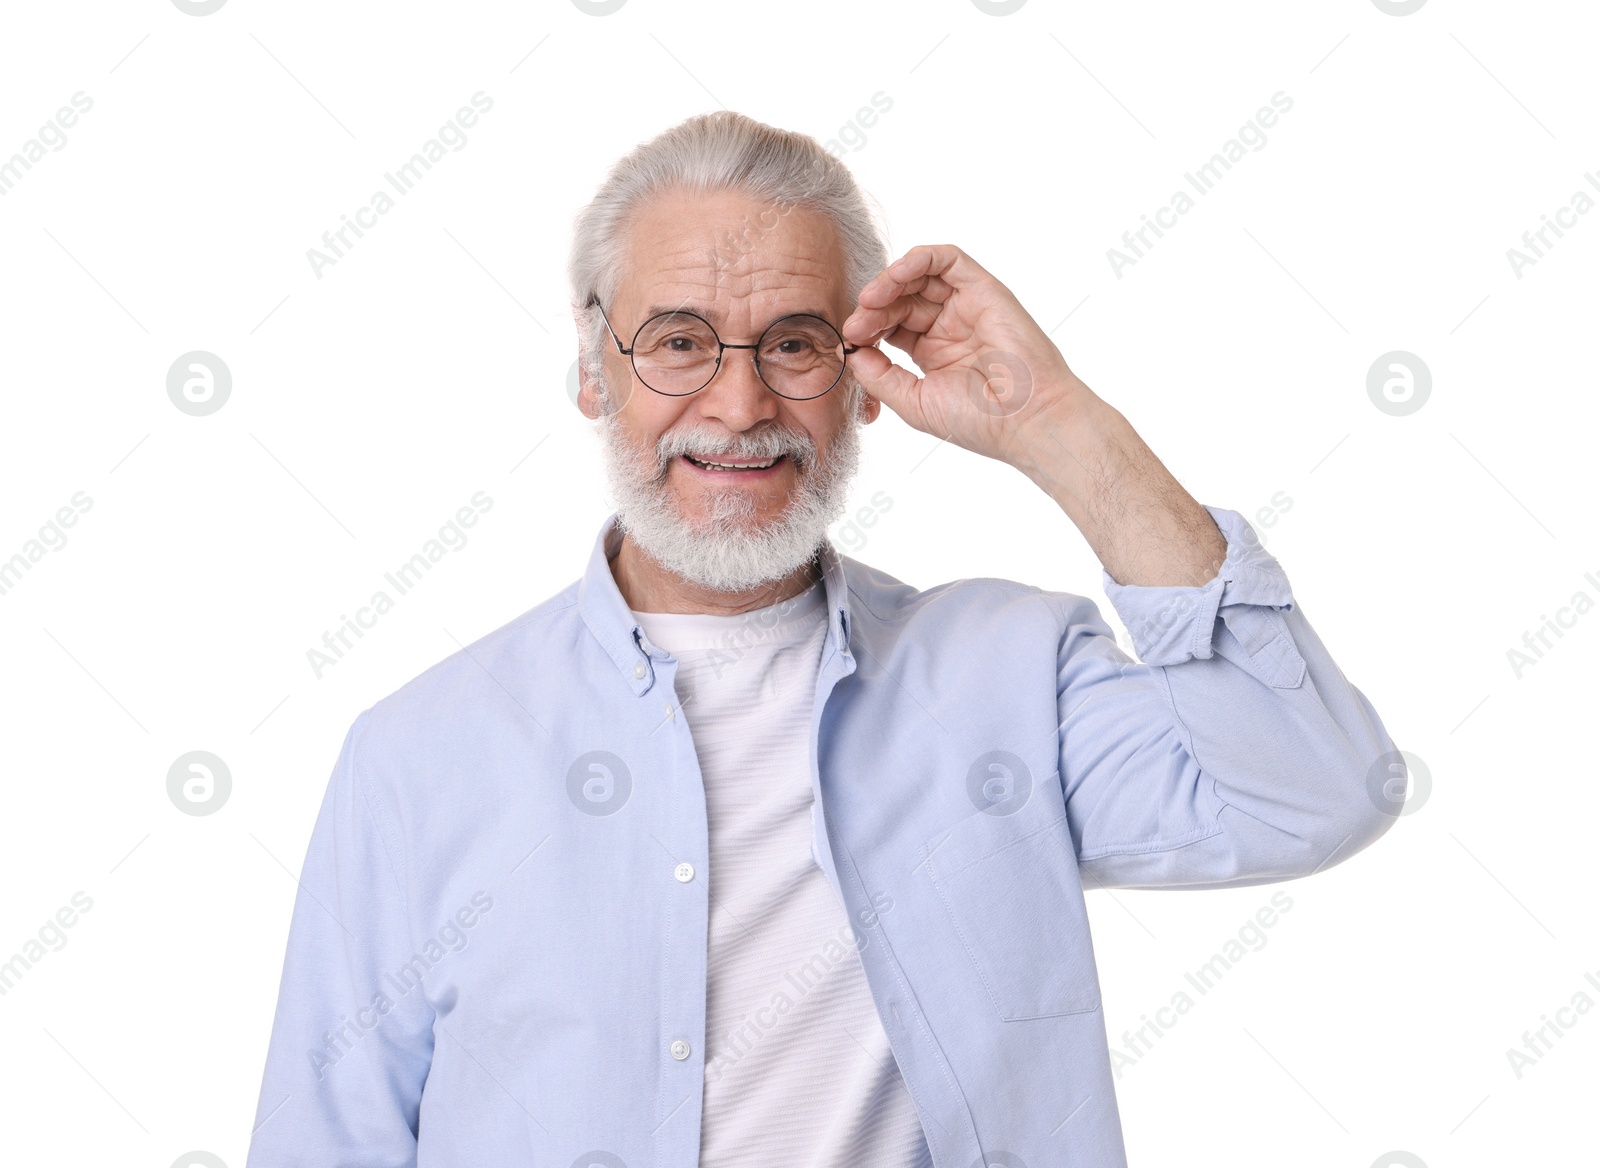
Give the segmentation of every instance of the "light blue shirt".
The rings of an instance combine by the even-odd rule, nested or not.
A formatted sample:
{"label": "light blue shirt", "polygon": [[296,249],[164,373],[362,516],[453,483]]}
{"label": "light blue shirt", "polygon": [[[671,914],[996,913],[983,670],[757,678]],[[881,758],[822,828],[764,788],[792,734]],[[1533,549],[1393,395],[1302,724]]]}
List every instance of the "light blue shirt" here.
{"label": "light blue shirt", "polygon": [[[824,546],[820,555],[829,623],[811,720],[812,852],[856,928],[859,959],[937,1168],[970,1168],[980,1160],[1119,1168],[1125,1161],[1083,887],[1206,888],[1267,883],[1308,875],[1347,859],[1394,823],[1393,745],[1371,704],[1340,672],[1294,600],[1285,573],[1237,511],[1207,507],[1229,543],[1219,574],[1198,588],[1103,585],[1144,663],[1129,660],[1090,599],[997,579],[968,579],[920,591]],[[687,720],[674,695],[675,658],[646,643],[608,568],[618,540],[612,515],[602,527],[581,580],[437,665],[357,716],[345,740],[311,837],[294,910],[248,1168],[481,1168],[697,1168],[704,1066],[708,898],[706,799]]]}

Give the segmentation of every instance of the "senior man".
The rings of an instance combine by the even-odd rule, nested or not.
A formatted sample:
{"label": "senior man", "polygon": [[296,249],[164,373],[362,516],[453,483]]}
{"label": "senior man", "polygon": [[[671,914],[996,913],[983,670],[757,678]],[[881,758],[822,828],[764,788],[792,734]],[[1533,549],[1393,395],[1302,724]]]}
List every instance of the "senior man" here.
{"label": "senior man", "polygon": [[[617,510],[602,523],[581,580],[372,705],[350,727],[311,838],[294,914],[249,1161],[250,1167],[464,1165],[647,1168],[1121,1166],[1125,1161],[1083,887],[1215,888],[1303,877],[1349,858],[1394,822],[1393,746],[1370,702],[1341,674],[1242,516],[1191,499],[1116,410],[1085,386],[1009,290],[955,246],[916,246],[892,264],[849,171],[811,139],[725,112],[689,119],[619,160],[578,220],[570,270],[582,357],[579,408],[598,423]],[[1104,564],[1103,585],[1143,660],[1129,659],[1090,599],[989,578],[918,590],[839,553],[827,539],[857,463],[859,430],[883,403],[913,427],[1014,466],[1056,501]],[[876,348],[884,340],[912,358],[920,378]]]}

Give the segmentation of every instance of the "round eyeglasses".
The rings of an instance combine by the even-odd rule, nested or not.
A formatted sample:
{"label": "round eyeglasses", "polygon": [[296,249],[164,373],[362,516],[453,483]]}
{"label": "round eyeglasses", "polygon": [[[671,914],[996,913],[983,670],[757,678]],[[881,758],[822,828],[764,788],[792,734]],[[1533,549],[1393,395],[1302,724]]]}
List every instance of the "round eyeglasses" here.
{"label": "round eyeglasses", "polygon": [[761,381],[776,394],[790,400],[811,400],[827,393],[842,379],[846,356],[860,347],[846,345],[840,333],[826,320],[811,314],[792,314],[779,318],[765,329],[754,345],[723,343],[710,322],[687,310],[664,312],[648,318],[635,333],[631,346],[624,349],[601,308],[602,317],[621,354],[630,357],[636,377],[650,390],[668,396],[687,396],[705,387],[716,376],[725,349],[750,349]]}

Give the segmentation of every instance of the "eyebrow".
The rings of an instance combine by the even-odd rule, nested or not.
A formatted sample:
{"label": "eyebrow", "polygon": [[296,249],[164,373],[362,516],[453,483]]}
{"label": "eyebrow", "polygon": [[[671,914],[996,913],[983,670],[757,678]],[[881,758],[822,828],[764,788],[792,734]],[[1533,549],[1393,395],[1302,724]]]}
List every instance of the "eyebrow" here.
{"label": "eyebrow", "polygon": [[[691,312],[715,323],[709,310],[685,303],[676,304],[659,304],[648,307],[641,318],[641,322],[660,314],[681,311]],[[812,307],[806,307],[791,312],[781,313],[775,320],[784,316],[799,315],[811,315],[832,323],[831,317],[823,310]]]}

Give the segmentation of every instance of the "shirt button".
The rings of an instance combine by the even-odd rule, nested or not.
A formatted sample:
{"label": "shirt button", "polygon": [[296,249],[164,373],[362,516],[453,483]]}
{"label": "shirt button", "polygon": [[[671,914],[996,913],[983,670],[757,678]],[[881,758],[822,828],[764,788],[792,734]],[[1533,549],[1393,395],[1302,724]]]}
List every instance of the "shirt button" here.
{"label": "shirt button", "polygon": [[671,1054],[673,1058],[680,1061],[687,1058],[690,1052],[690,1047],[687,1041],[680,1039],[672,1042],[670,1049]]}
{"label": "shirt button", "polygon": [[678,881],[686,883],[691,881],[694,876],[694,869],[692,865],[686,861],[677,865],[674,871],[674,875]]}
{"label": "shirt button", "polygon": [[645,665],[642,661],[636,663],[633,669],[634,678],[640,679],[644,678],[647,670]]}

